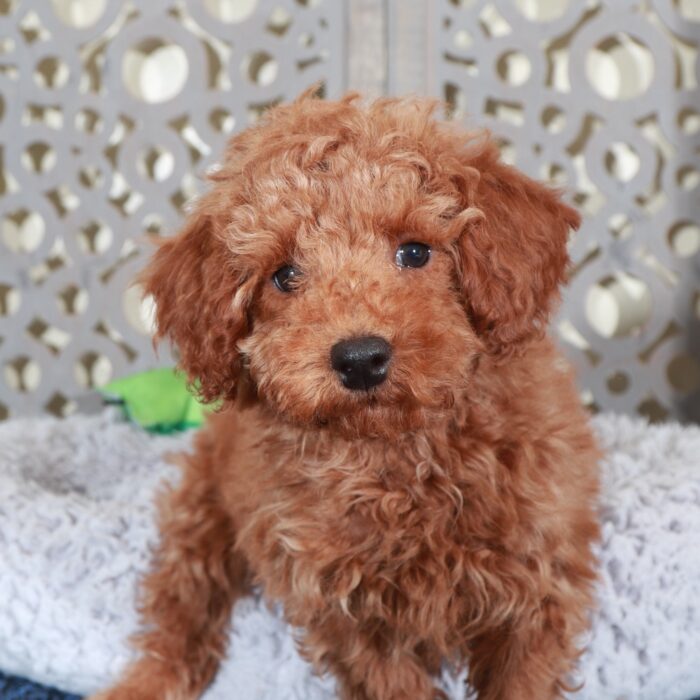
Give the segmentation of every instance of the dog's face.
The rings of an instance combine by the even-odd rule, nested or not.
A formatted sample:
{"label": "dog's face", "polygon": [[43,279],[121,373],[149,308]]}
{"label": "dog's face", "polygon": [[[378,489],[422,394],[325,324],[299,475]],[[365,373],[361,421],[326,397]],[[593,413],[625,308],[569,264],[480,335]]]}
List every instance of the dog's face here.
{"label": "dog's face", "polygon": [[[433,215],[410,217],[422,207],[431,207],[431,197],[420,192],[419,174],[400,165],[377,166],[339,149],[307,183],[311,193],[295,191],[293,184],[271,194],[271,200],[280,199],[267,210],[256,213],[256,228],[275,231],[277,245],[251,264],[262,272],[249,335],[240,344],[259,394],[293,420],[335,425],[364,434],[416,427],[433,411],[451,406],[467,380],[470,364],[483,345],[468,323],[455,279],[454,236],[450,224]],[[312,206],[292,218],[284,204],[300,196]]]}
{"label": "dog's face", "polygon": [[337,103],[306,99],[273,111],[261,124],[233,140],[212,191],[200,200],[183,233],[161,246],[147,275],[147,290],[156,297],[159,332],[179,345],[182,365],[207,399],[234,399],[242,372],[258,397],[285,419],[299,424],[326,426],[354,435],[391,435],[418,427],[449,410],[467,391],[480,354],[505,361],[540,333],[567,263],[566,240],[569,227],[578,225],[578,216],[550,191],[498,162],[495,146],[483,138],[475,140],[432,121],[428,103],[385,101],[363,109],[349,99]]}

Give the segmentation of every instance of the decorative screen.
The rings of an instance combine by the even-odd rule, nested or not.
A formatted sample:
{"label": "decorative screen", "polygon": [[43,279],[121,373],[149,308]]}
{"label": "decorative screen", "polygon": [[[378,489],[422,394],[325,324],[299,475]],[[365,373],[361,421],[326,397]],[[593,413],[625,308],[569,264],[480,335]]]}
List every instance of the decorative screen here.
{"label": "decorative screen", "polygon": [[[179,228],[186,203],[202,186],[203,175],[214,163],[230,134],[250,124],[266,107],[295,96],[319,80],[329,95],[339,95],[345,87],[345,3],[339,0],[51,0],[0,0],[0,417],[46,411],[61,414],[71,411],[74,398],[109,380],[156,364],[149,335],[148,312],[131,282],[149,253],[146,234],[171,234]],[[172,362],[163,347],[160,362]]]}
{"label": "decorative screen", "polygon": [[585,400],[596,407],[646,415],[657,420],[668,416],[700,421],[700,2],[696,0],[510,0],[437,0],[429,4],[429,91],[448,100],[453,117],[489,127],[500,140],[505,156],[531,175],[568,188],[586,220],[570,246],[575,267],[556,326],[564,348],[576,365]]}

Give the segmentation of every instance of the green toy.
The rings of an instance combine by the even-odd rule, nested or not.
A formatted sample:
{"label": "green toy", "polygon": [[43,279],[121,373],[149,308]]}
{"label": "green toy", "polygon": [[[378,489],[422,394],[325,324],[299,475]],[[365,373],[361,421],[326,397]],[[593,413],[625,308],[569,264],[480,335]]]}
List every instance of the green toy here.
{"label": "green toy", "polygon": [[166,434],[201,427],[208,413],[217,407],[201,404],[189,389],[186,378],[180,373],[170,368],[163,368],[144,372],[114,381],[100,388],[99,392],[107,404],[122,406],[127,418],[150,432]]}

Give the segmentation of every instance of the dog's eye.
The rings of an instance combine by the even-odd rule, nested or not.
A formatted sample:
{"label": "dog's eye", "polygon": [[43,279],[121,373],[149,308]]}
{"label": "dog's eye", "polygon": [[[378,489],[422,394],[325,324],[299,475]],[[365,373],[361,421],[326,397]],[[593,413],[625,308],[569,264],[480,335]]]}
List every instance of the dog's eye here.
{"label": "dog's eye", "polygon": [[425,265],[430,258],[431,250],[428,245],[418,242],[409,242],[402,245],[397,249],[395,259],[397,264],[401,267],[419,268]]}
{"label": "dog's eye", "polygon": [[285,265],[277,270],[272,277],[273,282],[278,289],[283,292],[291,292],[295,287],[294,281],[301,275],[301,272],[296,268],[290,265]]}

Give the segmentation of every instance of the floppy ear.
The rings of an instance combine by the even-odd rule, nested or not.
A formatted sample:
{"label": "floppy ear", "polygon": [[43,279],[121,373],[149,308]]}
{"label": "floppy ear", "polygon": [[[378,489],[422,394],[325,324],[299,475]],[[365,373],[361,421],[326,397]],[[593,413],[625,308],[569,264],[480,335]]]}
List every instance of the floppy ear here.
{"label": "floppy ear", "polygon": [[562,202],[557,192],[529,178],[514,168],[499,162],[494,148],[469,165],[481,173],[476,190],[470,193],[470,205],[478,208],[484,215],[470,223],[460,238],[461,278],[467,304],[475,330],[481,335],[490,354],[497,357],[508,357],[519,351],[526,343],[543,335],[554,302],[558,300],[558,288],[565,278],[568,264],[567,241],[570,228],[578,229],[580,222],[579,213]]}
{"label": "floppy ear", "polygon": [[183,230],[177,235],[161,243],[142,277],[146,294],[154,295],[156,307],[156,341],[167,338],[179,349],[179,364],[204,401],[211,402],[221,398],[230,399],[235,397],[236,382],[241,366],[241,357],[236,345],[247,329],[247,309],[253,290],[253,281],[238,279],[231,267],[231,254],[216,233],[214,220],[206,214],[206,206],[200,205],[199,209],[190,215]]}

